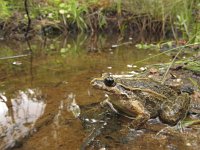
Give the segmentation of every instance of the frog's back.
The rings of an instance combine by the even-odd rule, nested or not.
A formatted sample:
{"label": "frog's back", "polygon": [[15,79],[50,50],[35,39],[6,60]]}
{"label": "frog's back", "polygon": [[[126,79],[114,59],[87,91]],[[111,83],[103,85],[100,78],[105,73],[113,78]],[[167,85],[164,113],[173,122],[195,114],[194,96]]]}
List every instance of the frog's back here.
{"label": "frog's back", "polygon": [[148,112],[150,113],[152,119],[158,116],[161,108],[162,108],[163,103],[169,102],[170,103],[166,103],[170,105],[173,104],[175,102],[177,95],[176,91],[175,91],[166,85],[163,85],[158,82],[151,80],[147,79],[139,80],[136,79],[130,80],[123,79],[123,80],[118,81],[122,84],[133,89],[142,89],[140,90],[135,90],[134,93],[135,94],[139,97],[140,97],[141,101],[145,107]]}
{"label": "frog's back", "polygon": [[127,79],[127,80],[125,79],[121,80],[123,79],[118,79],[118,83],[119,82],[124,85],[128,87],[132,87],[133,89],[136,88],[143,89],[147,89],[156,93],[158,93],[168,98],[172,97],[177,96],[177,92],[173,90],[173,89],[166,85],[163,85],[160,83],[150,79],[146,79],[146,78],[141,80],[135,79],[131,79],[133,80]]}

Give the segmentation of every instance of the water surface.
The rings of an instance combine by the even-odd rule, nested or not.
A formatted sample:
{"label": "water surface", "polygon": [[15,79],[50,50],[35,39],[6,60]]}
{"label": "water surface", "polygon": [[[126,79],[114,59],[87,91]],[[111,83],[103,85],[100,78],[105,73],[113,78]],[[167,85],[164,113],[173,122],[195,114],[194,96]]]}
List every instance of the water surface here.
{"label": "water surface", "polygon": [[[80,119],[75,118],[73,114],[67,110],[67,97],[72,94],[78,105],[82,106],[101,101],[104,96],[103,92],[93,90],[90,85],[90,81],[95,77],[100,77],[102,73],[109,72],[115,74],[129,74],[148,64],[166,62],[171,59],[166,55],[154,58],[142,63],[137,63],[138,61],[159,53],[157,50],[139,50],[135,48],[134,44],[127,44],[130,40],[121,40],[118,36],[106,36],[92,37],[82,36],[63,38],[52,38],[46,39],[38,38],[30,41],[33,54],[29,56],[29,49],[26,42],[6,41],[0,41],[0,117],[0,130],[1,134],[0,139],[0,149],[12,148],[13,147],[24,150],[29,149],[42,150],[47,149],[51,150],[58,149],[79,149],[83,142],[91,132],[85,130]],[[164,136],[161,140],[158,138],[153,138],[156,132],[152,131],[144,134],[137,133],[138,137],[137,136],[127,143],[120,143],[110,139],[107,141],[111,142],[110,148],[119,149],[159,149],[197,149],[199,142],[197,137],[191,142],[182,135],[178,135],[168,138]],[[16,58],[8,58],[12,56],[24,55],[28,54],[27,56]],[[178,136],[179,140],[174,141]],[[94,146],[89,149],[96,149]],[[121,44],[118,48],[115,46]],[[159,126],[156,130],[160,130]]]}

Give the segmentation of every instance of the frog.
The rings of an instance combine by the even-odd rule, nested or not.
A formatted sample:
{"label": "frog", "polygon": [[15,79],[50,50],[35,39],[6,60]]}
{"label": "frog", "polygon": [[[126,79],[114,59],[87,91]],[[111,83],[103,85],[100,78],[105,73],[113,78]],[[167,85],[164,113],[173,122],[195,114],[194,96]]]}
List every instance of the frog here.
{"label": "frog", "polygon": [[103,76],[99,78],[95,78],[91,81],[91,85],[95,88],[101,90],[106,91],[109,97],[108,101],[116,111],[124,114],[133,120],[127,125],[130,127],[136,129],[144,125],[149,119],[158,117],[161,122],[170,126],[174,126],[178,124],[182,120],[185,118],[188,112],[190,105],[191,98],[187,92],[178,92],[169,86],[153,80],[149,78],[133,78],[115,77],[110,75],[108,76]]}

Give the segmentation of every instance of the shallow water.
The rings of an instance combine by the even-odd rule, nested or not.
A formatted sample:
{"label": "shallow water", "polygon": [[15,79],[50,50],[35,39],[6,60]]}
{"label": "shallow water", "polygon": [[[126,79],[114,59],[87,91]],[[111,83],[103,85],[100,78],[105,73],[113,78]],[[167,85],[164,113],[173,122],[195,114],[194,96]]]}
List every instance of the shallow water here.
{"label": "shallow water", "polygon": [[[100,77],[102,73],[109,72],[116,74],[133,74],[133,71],[141,70],[139,68],[152,63],[168,62],[171,59],[166,55],[153,58],[140,64],[138,61],[159,53],[157,50],[137,50],[133,44],[128,44],[129,40],[119,41],[119,36],[103,36],[95,37],[80,36],[76,37],[43,39],[39,38],[30,41],[33,54],[17,58],[8,58],[11,56],[29,54],[29,48],[26,42],[0,41],[0,134],[0,149],[6,149],[13,148],[25,150],[29,149],[42,150],[47,149],[51,150],[58,149],[79,149],[92,130],[85,130],[82,121],[74,116],[67,108],[68,96],[73,96],[79,106],[83,106],[102,101],[104,97],[103,92],[97,91],[91,88],[90,81],[95,77]],[[105,144],[98,146],[88,144],[88,149],[97,149],[101,148],[116,149],[192,149],[198,149],[200,138],[196,131],[188,131],[183,134],[179,134],[175,133],[169,136],[165,135],[156,139],[155,135],[163,126],[160,124],[155,124],[150,121],[150,128],[154,129],[137,131],[132,134],[127,142],[121,142],[114,140],[118,135],[116,130],[109,134],[111,138],[105,138],[97,137],[96,141]],[[116,48],[112,48],[119,44],[123,44]]]}

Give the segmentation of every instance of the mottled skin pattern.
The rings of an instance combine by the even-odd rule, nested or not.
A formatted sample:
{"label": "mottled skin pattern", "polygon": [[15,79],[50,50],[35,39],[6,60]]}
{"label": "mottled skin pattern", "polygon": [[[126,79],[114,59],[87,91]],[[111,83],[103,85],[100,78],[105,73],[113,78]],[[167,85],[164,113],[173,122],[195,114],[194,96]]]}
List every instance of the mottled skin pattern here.
{"label": "mottled skin pattern", "polygon": [[158,117],[162,122],[173,126],[177,124],[180,120],[184,118],[188,111],[190,103],[190,98],[188,93],[178,93],[168,86],[159,83],[150,79],[146,78],[116,78],[107,76],[107,77],[98,78],[92,79],[91,83],[95,88],[103,90],[108,92],[110,100],[109,100],[118,111],[124,113],[129,116],[134,117],[134,119],[130,124],[132,128],[137,128],[144,124],[149,118],[153,118]]}

